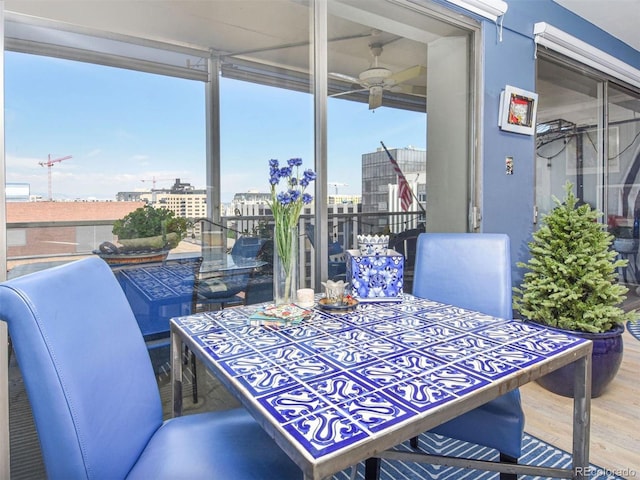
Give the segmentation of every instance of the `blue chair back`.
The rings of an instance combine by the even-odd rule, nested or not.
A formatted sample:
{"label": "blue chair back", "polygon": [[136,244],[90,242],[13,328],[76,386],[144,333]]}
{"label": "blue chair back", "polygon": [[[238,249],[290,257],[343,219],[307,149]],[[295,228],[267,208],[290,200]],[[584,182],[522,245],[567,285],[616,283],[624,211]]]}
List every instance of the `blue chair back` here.
{"label": "blue chair back", "polygon": [[[496,317],[512,319],[512,292],[509,236],[502,234],[445,233],[423,233],[418,236],[413,289],[413,295],[481,312]],[[435,433],[497,449],[503,457],[515,460],[521,453],[524,419],[519,390],[515,389],[430,431]]]}
{"label": "blue chair back", "polygon": [[493,316],[509,319],[513,318],[510,249],[509,237],[504,234],[476,233],[423,233],[418,236],[414,276],[413,295],[478,311]]}
{"label": "blue chair back", "polygon": [[[345,253],[341,244],[337,241],[330,238],[328,244],[328,252],[329,256],[328,263],[328,278],[331,280],[345,280],[346,276],[346,261],[344,257]],[[310,223],[305,225],[305,233],[311,245],[315,248],[315,225]]]}
{"label": "blue chair back", "polygon": [[0,284],[0,318],[7,322],[32,409],[49,478],[125,478],[152,436],[162,423],[162,407],[150,360],[140,331],[124,294],[108,265],[98,257],[92,257],[11,280]]}
{"label": "blue chair back", "polygon": [[235,242],[231,250],[231,254],[234,259],[238,261],[249,259],[255,259],[262,246],[266,241],[267,239],[259,237],[240,236]]}

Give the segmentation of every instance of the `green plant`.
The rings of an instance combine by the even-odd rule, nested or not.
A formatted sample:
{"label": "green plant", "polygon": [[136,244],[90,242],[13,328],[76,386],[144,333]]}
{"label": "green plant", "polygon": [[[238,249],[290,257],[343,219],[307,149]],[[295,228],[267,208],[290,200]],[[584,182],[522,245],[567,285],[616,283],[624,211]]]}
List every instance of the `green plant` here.
{"label": "green plant", "polygon": [[528,263],[518,262],[518,266],[527,269],[520,287],[514,287],[514,308],[527,319],[563,329],[595,333],[608,331],[616,325],[635,318],[636,312],[626,312],[619,306],[624,300],[628,289],[617,282],[617,268],[626,266],[627,260],[616,259],[618,253],[611,248],[613,237],[598,220],[603,214],[586,204],[578,205],[578,200],[572,192],[573,185],[568,182],[565,186],[566,196],[563,202],[554,197],[555,208],[541,220],[542,225],[534,234],[529,246],[531,257]]}
{"label": "green plant", "polygon": [[[151,206],[143,206],[131,212],[121,219],[115,221],[112,232],[113,234],[118,236],[118,240],[124,244],[122,241],[153,237],[157,237],[161,247],[166,246],[173,249],[185,235],[188,227],[188,221],[184,218],[180,217],[176,217],[173,211],[162,208],[155,208]],[[133,247],[142,245],[132,245],[130,241],[129,246]]]}

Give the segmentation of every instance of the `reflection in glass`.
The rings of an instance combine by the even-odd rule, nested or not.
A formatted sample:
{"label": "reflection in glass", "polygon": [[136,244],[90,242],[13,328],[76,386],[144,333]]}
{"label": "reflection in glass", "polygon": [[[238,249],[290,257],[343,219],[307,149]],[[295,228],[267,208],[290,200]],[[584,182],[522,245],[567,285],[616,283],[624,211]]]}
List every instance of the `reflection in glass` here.
{"label": "reflection in glass", "polygon": [[537,91],[539,96],[538,119],[536,141],[536,203],[540,215],[547,213],[554,205],[552,197],[564,198],[564,185],[568,181],[574,185],[574,194],[583,201],[587,202],[594,208],[602,208],[602,201],[598,196],[602,186],[603,176],[600,135],[602,126],[599,119],[598,96],[598,82],[589,76],[543,58],[539,58],[538,63]]}
{"label": "reflection in glass", "polygon": [[609,229],[616,239],[614,247],[622,257],[628,259],[629,265],[620,272],[621,280],[630,287],[629,297],[636,296],[640,278],[638,264],[638,247],[640,228],[640,97],[612,85],[608,89],[608,150],[607,161],[608,169],[607,220]]}
{"label": "reflection in glass", "polygon": [[619,280],[630,287],[628,297],[632,300],[640,295],[640,271],[638,257],[640,224],[640,96],[597,77],[595,73],[581,71],[541,57],[538,61],[538,90],[540,101],[538,113],[536,175],[536,202],[540,214],[546,213],[553,206],[552,195],[562,198],[562,186],[568,181],[574,184],[574,191],[579,198],[605,213],[603,220],[614,237],[613,248],[630,263],[619,271]]}

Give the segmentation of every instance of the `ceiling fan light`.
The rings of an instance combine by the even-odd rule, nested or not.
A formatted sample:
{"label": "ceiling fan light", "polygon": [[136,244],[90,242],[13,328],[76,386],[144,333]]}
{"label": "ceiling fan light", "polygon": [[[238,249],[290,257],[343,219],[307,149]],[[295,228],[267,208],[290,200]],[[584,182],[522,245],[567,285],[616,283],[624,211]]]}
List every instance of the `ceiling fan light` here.
{"label": "ceiling fan light", "polygon": [[386,79],[392,75],[392,73],[389,69],[382,67],[374,67],[368,69],[364,71],[359,74],[359,79],[361,83],[371,85],[378,85],[383,84]]}
{"label": "ceiling fan light", "polygon": [[373,110],[377,108],[382,105],[383,88],[379,86],[372,86],[369,91],[369,110]]}

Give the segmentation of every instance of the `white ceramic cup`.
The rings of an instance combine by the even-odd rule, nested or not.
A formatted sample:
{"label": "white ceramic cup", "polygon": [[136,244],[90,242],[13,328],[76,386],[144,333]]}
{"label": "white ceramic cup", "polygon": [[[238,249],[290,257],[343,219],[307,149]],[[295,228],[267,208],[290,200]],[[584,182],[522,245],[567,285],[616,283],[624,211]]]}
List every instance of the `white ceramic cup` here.
{"label": "white ceramic cup", "polygon": [[313,289],[309,288],[303,288],[297,290],[297,304],[303,307],[312,307],[314,304],[314,296],[315,294]]}

